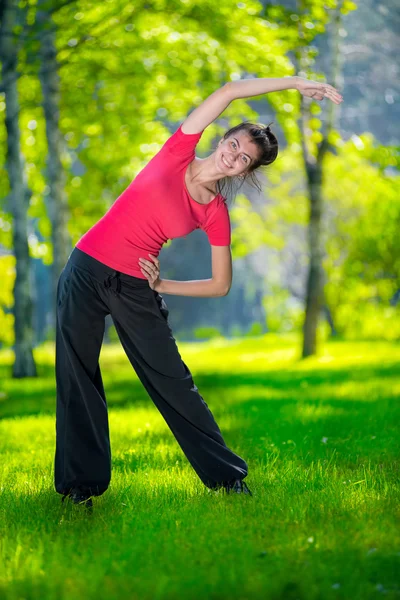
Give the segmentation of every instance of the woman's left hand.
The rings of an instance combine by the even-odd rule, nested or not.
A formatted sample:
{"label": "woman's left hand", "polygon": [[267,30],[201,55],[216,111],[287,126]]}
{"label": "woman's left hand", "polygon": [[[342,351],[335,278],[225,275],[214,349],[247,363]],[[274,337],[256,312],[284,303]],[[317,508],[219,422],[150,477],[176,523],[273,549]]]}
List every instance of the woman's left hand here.
{"label": "woman's left hand", "polygon": [[340,104],[343,100],[343,96],[332,86],[326,83],[322,83],[311,80],[308,80],[300,76],[296,76],[296,88],[303,96],[310,97],[317,100],[322,100],[325,96],[331,100],[336,104]]}
{"label": "woman's left hand", "polygon": [[156,291],[160,285],[161,281],[159,277],[160,272],[159,261],[156,257],[149,253],[149,255],[153,262],[143,258],[139,258],[139,265],[143,274],[148,278],[150,288]]}

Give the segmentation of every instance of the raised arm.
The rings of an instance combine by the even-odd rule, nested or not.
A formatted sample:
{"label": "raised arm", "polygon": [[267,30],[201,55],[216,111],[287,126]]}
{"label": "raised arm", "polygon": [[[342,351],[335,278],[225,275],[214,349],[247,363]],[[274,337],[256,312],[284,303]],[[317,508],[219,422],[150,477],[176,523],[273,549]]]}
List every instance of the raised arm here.
{"label": "raised arm", "polygon": [[204,101],[189,114],[182,124],[181,128],[183,133],[188,134],[193,134],[202,132],[202,131],[223,113],[233,99],[229,90],[229,83],[227,83],[207,97]]}
{"label": "raised arm", "polygon": [[265,78],[228,82],[214,92],[204,101],[189,114],[182,124],[181,128],[184,134],[189,134],[200,133],[216,119],[220,116],[232,101],[237,98],[242,98],[254,96],[269,92],[292,88],[296,88],[296,78],[292,77],[275,79],[269,78]]}
{"label": "raised arm", "polygon": [[295,89],[305,96],[320,100],[326,97],[338,105],[343,99],[342,95],[331,85],[327,83],[314,81],[298,76],[290,76],[282,78],[257,78],[227,82],[233,98],[245,98],[255,96],[266,93],[288,89]]}
{"label": "raised arm", "polygon": [[289,89],[297,89],[302,95],[316,99],[321,100],[325,97],[331,99],[334,103],[339,104],[343,99],[340,93],[332,86],[326,83],[317,82],[297,76],[279,78],[260,78],[246,79],[228,82],[214,92],[204,101],[189,114],[182,124],[182,132],[188,134],[200,133],[217,118],[221,115],[228,106],[234,99],[252,97],[267,93]]}

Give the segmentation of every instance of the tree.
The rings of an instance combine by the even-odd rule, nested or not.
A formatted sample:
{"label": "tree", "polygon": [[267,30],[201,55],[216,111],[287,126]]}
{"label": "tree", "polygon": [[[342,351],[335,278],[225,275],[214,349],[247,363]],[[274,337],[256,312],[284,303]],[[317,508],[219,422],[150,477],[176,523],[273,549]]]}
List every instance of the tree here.
{"label": "tree", "polygon": [[[330,102],[324,132],[320,131],[323,122],[315,116],[320,111],[319,107],[302,96],[299,115],[300,139],[309,202],[308,217],[308,248],[309,262],[306,285],[302,354],[303,358],[316,353],[317,345],[317,329],[324,298],[324,275],[322,263],[324,254],[322,236],[322,224],[324,205],[322,192],[324,161],[327,152],[334,149],[332,138],[335,116],[337,106]],[[311,70],[317,51],[310,43],[315,34],[324,31],[332,14],[333,43],[331,51],[332,73],[326,76],[334,87],[340,89],[340,51],[338,41],[338,32],[340,25],[341,15],[356,8],[355,4],[347,0],[299,0],[297,14],[298,44],[295,50],[295,62],[298,75],[315,80],[321,77]],[[292,19],[293,11],[287,11],[280,7],[279,18],[287,23]]]}
{"label": "tree", "polygon": [[15,262],[16,274],[13,294],[14,298],[15,358],[13,366],[13,377],[18,378],[37,375],[32,349],[33,342],[32,319],[32,306],[29,273],[30,267],[29,251],[27,236],[27,212],[31,194],[24,175],[24,162],[20,146],[19,112],[20,113],[16,73],[18,58],[17,46],[13,33],[14,28],[17,23],[17,7],[13,0],[0,0],[0,58],[2,66],[2,81],[5,98],[6,110],[7,148],[7,166],[10,188],[8,196],[8,202],[13,219],[13,248],[15,256]]}
{"label": "tree", "polygon": [[45,0],[39,0],[36,15],[36,24],[40,46],[40,64],[39,75],[43,98],[43,108],[46,127],[47,153],[47,174],[46,178],[50,192],[46,195],[47,213],[51,223],[51,240],[53,251],[51,286],[52,307],[56,307],[56,300],[57,284],[61,271],[67,260],[70,253],[71,243],[67,225],[69,214],[68,202],[65,187],[65,174],[61,159],[63,151],[62,133],[59,126],[60,104],[60,84],[59,69],[55,39],[57,28],[48,9],[50,4]]}

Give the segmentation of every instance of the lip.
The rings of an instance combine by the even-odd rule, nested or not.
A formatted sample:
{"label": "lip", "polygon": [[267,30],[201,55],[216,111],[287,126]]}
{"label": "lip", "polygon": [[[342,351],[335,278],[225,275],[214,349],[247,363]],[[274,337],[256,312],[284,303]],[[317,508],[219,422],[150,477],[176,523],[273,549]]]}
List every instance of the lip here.
{"label": "lip", "polygon": [[225,163],[223,159],[223,154],[221,154],[221,162],[224,166],[225,168],[230,169],[233,167],[229,166],[226,164]]}

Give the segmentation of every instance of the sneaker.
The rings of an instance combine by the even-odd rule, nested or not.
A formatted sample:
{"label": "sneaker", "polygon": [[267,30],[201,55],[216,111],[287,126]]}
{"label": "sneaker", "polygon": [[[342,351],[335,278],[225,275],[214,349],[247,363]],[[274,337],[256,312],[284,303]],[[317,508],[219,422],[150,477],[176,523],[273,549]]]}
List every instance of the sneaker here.
{"label": "sneaker", "polygon": [[93,504],[92,499],[90,493],[82,491],[78,488],[72,488],[70,491],[64,494],[61,501],[64,502],[65,498],[68,497],[71,499],[74,504],[82,505],[90,511],[92,510]]}
{"label": "sneaker", "polygon": [[225,491],[228,493],[232,492],[239,493],[244,493],[251,496],[253,495],[248,487],[244,481],[240,479],[237,479],[233,481],[225,484],[224,485]]}

